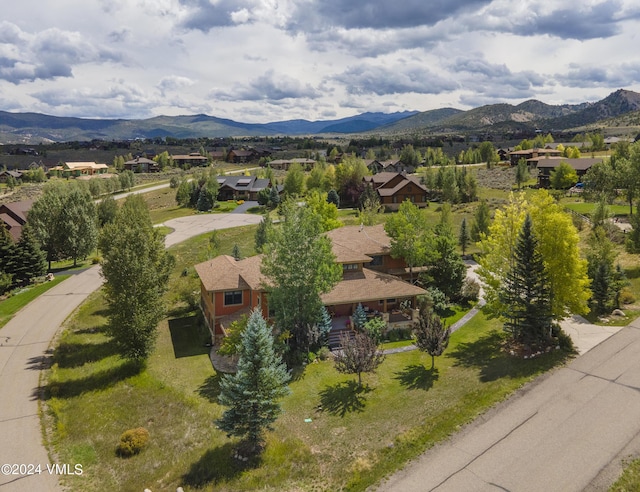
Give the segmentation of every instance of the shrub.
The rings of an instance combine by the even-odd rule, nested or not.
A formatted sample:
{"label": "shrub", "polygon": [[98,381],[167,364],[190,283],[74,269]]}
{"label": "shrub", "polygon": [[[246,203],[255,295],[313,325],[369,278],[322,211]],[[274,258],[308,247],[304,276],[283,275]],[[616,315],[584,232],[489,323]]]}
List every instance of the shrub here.
{"label": "shrub", "polygon": [[130,429],[122,433],[117,449],[117,454],[122,457],[129,457],[138,454],[145,448],[148,443],[149,437],[149,433],[145,428],[139,427],[140,428]]}
{"label": "shrub", "polygon": [[180,179],[176,176],[173,176],[170,180],[170,188],[173,189],[177,188],[178,187],[180,183]]}
{"label": "shrub", "polygon": [[330,349],[328,347],[324,346],[318,350],[317,355],[317,359],[323,361],[328,359],[331,353]]}
{"label": "shrub", "polygon": [[389,342],[393,342],[412,339],[412,334],[410,328],[396,328],[387,332],[386,337]]}
{"label": "shrub", "polygon": [[624,287],[620,292],[620,303],[624,305],[634,303],[636,299],[634,294],[632,290],[628,287]]}
{"label": "shrub", "polygon": [[465,278],[461,290],[460,294],[462,301],[466,302],[470,302],[478,300],[479,295],[480,291],[480,284],[474,279],[469,278]]}

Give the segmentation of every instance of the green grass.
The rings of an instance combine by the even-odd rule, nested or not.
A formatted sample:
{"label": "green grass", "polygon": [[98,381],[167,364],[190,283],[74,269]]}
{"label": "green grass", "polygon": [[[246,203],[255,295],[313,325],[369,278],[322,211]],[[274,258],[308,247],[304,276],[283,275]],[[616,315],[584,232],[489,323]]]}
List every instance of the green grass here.
{"label": "green grass", "polygon": [[610,492],[632,492],[640,490],[640,458],[627,463],[622,474],[609,489]]}
{"label": "green grass", "polygon": [[7,324],[14,315],[21,309],[29,303],[70,276],[67,274],[65,275],[57,275],[53,281],[44,283],[34,286],[28,288],[19,293],[12,296],[0,302],[0,328]]}
{"label": "green grass", "polygon": [[[594,211],[597,205],[596,203],[589,202],[575,201],[571,202],[562,203],[565,207],[573,211],[583,215],[591,215]],[[612,204],[614,205],[608,205],[608,208],[611,213],[616,216],[627,216],[629,213],[629,207],[624,205]]]}
{"label": "green grass", "polygon": [[[45,381],[47,442],[61,462],[83,463],[83,475],[64,477],[64,483],[74,490],[174,490],[181,485],[187,490],[363,490],[453,432],[528,381],[564,360],[564,354],[554,353],[532,360],[513,359],[500,349],[503,337],[499,324],[479,314],[452,336],[448,350],[436,360],[436,370],[430,371],[430,356],[418,351],[389,355],[376,373],[364,375],[365,388],[356,388],[355,377],[338,374],[330,361],[311,363],[291,381],[291,395],[283,400],[283,414],[276,423],[259,467],[241,467],[230,458],[233,443],[212,424],[223,410],[217,403],[221,376],[213,371],[204,342],[206,334],[198,325],[195,314],[184,301],[199,285],[190,266],[206,258],[209,233],[171,248],[177,259],[168,296],[170,318],[159,325],[157,346],[145,368],[121,360],[104,330],[106,320],[105,303],[100,291],[92,296],[69,322],[54,353],[54,363]],[[150,446],[139,455],[126,460],[117,457],[114,450],[121,432],[141,425],[151,433]],[[254,226],[218,231],[223,251],[237,242],[252,255]],[[401,408],[392,402],[403,401]]]}

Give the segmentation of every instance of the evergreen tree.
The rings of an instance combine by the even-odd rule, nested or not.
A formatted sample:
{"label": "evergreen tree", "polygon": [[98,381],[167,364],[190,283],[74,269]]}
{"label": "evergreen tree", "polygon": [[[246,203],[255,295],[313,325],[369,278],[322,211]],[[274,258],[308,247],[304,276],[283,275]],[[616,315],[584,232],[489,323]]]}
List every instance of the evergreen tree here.
{"label": "evergreen tree", "polygon": [[471,239],[469,231],[467,227],[466,218],[463,218],[460,228],[458,242],[461,248],[463,256],[466,254],[466,249],[470,243]]}
{"label": "evergreen tree", "polygon": [[242,256],[241,257],[241,252],[239,247],[237,243],[235,243],[232,249],[232,255],[236,261],[240,260]]}
{"label": "evergreen tree", "polygon": [[204,186],[200,188],[197,202],[196,207],[198,211],[209,211],[213,208],[213,203],[210,195],[207,189]]}
{"label": "evergreen tree", "polygon": [[488,234],[489,230],[489,226],[491,221],[490,214],[490,210],[488,204],[485,200],[482,200],[476,210],[474,217],[474,222],[471,228],[471,239],[476,242],[480,241],[482,236]]}
{"label": "evergreen tree", "polygon": [[433,245],[433,252],[434,256],[433,260],[429,263],[430,267],[428,273],[433,281],[433,285],[443,292],[450,299],[454,299],[459,297],[466,275],[466,266],[457,251],[455,238],[451,230],[446,228],[436,233]]}
{"label": "evergreen tree", "polygon": [[280,201],[280,196],[276,185],[275,185],[271,187],[270,191],[269,200],[267,206],[270,208],[275,208],[279,205]]}
{"label": "evergreen tree", "polygon": [[319,342],[320,346],[327,346],[329,333],[332,328],[332,320],[329,312],[325,306],[322,306],[320,318],[318,322]]}
{"label": "evergreen tree", "polygon": [[430,369],[434,369],[436,356],[440,356],[448,346],[451,330],[430,308],[427,307],[420,310],[420,314],[418,320],[414,323],[413,332],[416,338],[415,343],[419,350],[426,352],[431,356],[432,364]]}
{"label": "evergreen tree", "polygon": [[521,188],[523,183],[524,183],[530,179],[530,175],[529,170],[526,159],[521,158],[518,162],[516,169],[515,177],[516,183],[519,190]]}
{"label": "evergreen tree", "polygon": [[6,227],[4,222],[0,221],[0,274],[4,274],[2,282],[0,282],[0,293],[9,288],[14,281],[14,275],[18,267],[17,256],[18,251],[16,246]]}
{"label": "evergreen tree", "polygon": [[544,347],[549,345],[551,336],[552,322],[551,289],[541,253],[537,250],[538,242],[533,232],[531,217],[527,214],[515,245],[513,266],[507,275],[499,295],[505,308],[503,316],[506,320],[504,327],[516,341],[532,347]]}
{"label": "evergreen tree", "polygon": [[251,313],[247,326],[242,335],[237,370],[233,375],[225,374],[220,384],[219,403],[228,408],[216,423],[229,436],[239,436],[242,440],[242,450],[250,455],[257,455],[263,447],[265,430],[270,430],[281,411],[279,400],[288,394],[289,390],[286,385],[290,378],[285,366],[275,352],[273,337],[270,329],[258,310]]}
{"label": "evergreen tree", "polygon": [[36,277],[44,275],[47,269],[46,256],[40,247],[28,223],[22,230],[21,236],[16,246],[17,260],[17,266],[14,274],[15,281],[25,283]]}
{"label": "evergreen tree", "polygon": [[269,237],[270,232],[272,227],[272,221],[269,215],[266,215],[263,219],[258,225],[255,235],[255,249],[257,253],[262,253],[266,244],[268,243]]}
{"label": "evergreen tree", "polygon": [[360,302],[356,308],[353,315],[353,322],[356,329],[362,331],[367,320],[367,316],[363,306]]}
{"label": "evergreen tree", "polygon": [[338,194],[336,190],[332,189],[328,191],[327,200],[327,202],[335,204],[339,209],[340,205],[340,199]]}

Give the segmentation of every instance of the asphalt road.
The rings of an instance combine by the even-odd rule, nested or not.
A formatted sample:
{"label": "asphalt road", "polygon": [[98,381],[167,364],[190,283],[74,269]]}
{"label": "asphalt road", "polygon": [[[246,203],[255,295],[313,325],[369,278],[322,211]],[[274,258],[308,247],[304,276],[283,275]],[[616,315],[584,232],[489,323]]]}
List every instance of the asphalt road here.
{"label": "asphalt road", "polygon": [[[51,355],[51,342],[65,320],[88,296],[102,285],[102,279],[97,266],[71,277],[53,288],[29,304],[0,330],[0,434],[2,441],[0,448],[0,492],[43,492],[60,490],[56,474],[50,474],[46,465],[52,466],[42,441],[38,392],[41,369],[49,363]],[[257,223],[261,220],[261,215],[231,214],[203,214],[170,220],[165,225],[175,230],[165,238],[167,247],[192,237],[209,231]],[[5,464],[18,465],[7,471]],[[20,465],[26,465],[21,471]]]}
{"label": "asphalt road", "polygon": [[567,492],[607,490],[622,470],[622,459],[640,453],[640,320],[636,320],[568,365],[538,379],[440,445],[433,448],[381,485],[377,490],[405,492],[446,491],[558,491]]}

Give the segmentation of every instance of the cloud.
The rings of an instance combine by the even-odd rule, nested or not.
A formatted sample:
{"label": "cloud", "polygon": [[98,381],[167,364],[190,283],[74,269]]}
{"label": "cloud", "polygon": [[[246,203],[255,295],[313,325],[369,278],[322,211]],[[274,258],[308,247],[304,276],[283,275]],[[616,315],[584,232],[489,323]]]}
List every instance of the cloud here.
{"label": "cloud", "polygon": [[314,99],[321,96],[320,92],[309,84],[305,84],[299,80],[283,74],[277,74],[272,70],[268,70],[265,74],[253,80],[246,84],[237,84],[231,91],[215,89],[210,92],[209,97],[226,101],[268,101],[272,103],[286,99],[293,98],[297,99],[302,98]]}
{"label": "cloud", "polygon": [[115,51],[97,46],[87,40],[84,36],[77,32],[66,31],[56,28],[50,28],[34,34],[26,33],[13,24],[5,21],[0,24],[0,30],[3,34],[0,38],[0,53],[4,53],[2,67],[0,71],[0,78],[16,84],[25,81],[33,81],[37,79],[52,79],[62,77],[72,77],[72,70],[74,65],[89,63],[101,63],[121,60],[121,56]]}
{"label": "cloud", "polygon": [[570,64],[567,72],[554,75],[554,78],[560,83],[569,87],[579,88],[610,87],[626,87],[635,84],[640,83],[640,62],[632,62],[615,65],[603,66],[604,65],[588,66],[584,66],[576,64]]}
{"label": "cloud", "polygon": [[352,0],[314,0],[316,1],[297,2],[289,21],[288,28],[297,32],[314,31],[321,31],[328,26],[349,29],[383,29],[410,28],[420,26],[432,26],[445,19],[449,18],[462,11],[474,11],[490,3],[492,0],[404,0],[400,2],[390,2],[386,0],[364,0],[356,2]]}
{"label": "cloud", "polygon": [[162,78],[157,87],[160,89],[162,95],[165,95],[166,92],[177,91],[191,86],[195,83],[192,80],[186,77],[173,75]]}
{"label": "cloud", "polygon": [[450,78],[441,76],[431,71],[427,68],[416,64],[404,66],[398,65],[392,67],[368,64],[358,64],[350,67],[342,73],[333,77],[332,80],[343,84],[349,94],[355,95],[370,94],[382,95],[399,94],[412,92],[422,94],[437,94],[456,90],[460,86]]}
{"label": "cloud", "polygon": [[284,12],[279,9],[278,0],[219,0],[215,1],[203,0],[179,0],[180,4],[185,8],[187,12],[179,23],[180,28],[191,30],[198,30],[206,33],[212,29],[256,22],[262,20],[272,24],[277,24],[282,21]]}

